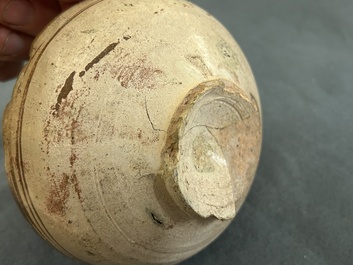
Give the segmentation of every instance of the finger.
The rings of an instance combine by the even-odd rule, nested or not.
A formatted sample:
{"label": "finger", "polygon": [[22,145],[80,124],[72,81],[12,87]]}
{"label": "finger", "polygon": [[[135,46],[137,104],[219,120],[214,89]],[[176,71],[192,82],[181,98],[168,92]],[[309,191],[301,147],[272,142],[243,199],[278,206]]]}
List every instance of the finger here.
{"label": "finger", "polygon": [[32,41],[33,41],[33,37],[22,33],[13,31],[1,25],[0,26],[0,61],[17,61],[27,59]]}
{"label": "finger", "polygon": [[7,81],[11,79],[16,77],[20,72],[23,66],[23,62],[1,62],[0,60],[0,81]]}
{"label": "finger", "polygon": [[63,11],[64,10],[65,10],[76,4],[80,2],[82,2],[82,0],[58,0],[59,3]]}
{"label": "finger", "polygon": [[61,9],[59,3],[55,0],[2,0],[0,3],[0,23],[7,26],[12,29],[18,31],[22,32],[29,35],[36,36],[56,15],[60,13]]}

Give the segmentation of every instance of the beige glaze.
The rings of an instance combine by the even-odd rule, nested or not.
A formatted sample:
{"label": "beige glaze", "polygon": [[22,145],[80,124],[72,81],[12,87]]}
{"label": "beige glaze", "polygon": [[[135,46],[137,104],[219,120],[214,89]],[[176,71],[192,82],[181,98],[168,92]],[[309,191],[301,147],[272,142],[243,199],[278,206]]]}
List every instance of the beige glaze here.
{"label": "beige glaze", "polygon": [[25,216],[41,236],[63,253],[93,264],[176,264],[204,248],[224,230],[238,211],[250,188],[258,163],[261,141],[261,116],[257,88],[250,68],[241,50],[226,30],[209,14],[188,2],[177,0],[91,0],[79,4],[57,18],[35,41],[29,62],[18,79],[11,102],[6,109],[3,122],[7,175],[14,194]]}

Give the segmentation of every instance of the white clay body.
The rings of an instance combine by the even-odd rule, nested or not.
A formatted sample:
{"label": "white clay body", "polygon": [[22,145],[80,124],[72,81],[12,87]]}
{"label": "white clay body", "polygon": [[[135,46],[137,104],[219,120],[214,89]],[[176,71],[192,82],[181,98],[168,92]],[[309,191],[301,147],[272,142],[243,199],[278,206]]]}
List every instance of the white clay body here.
{"label": "white clay body", "polygon": [[62,252],[93,264],[176,264],[204,248],[224,230],[238,211],[252,183],[259,157],[261,141],[261,120],[259,97],[253,76],[243,53],[227,31],[210,15],[188,2],[155,0],[90,0],[77,5],[54,21],[35,41],[29,62],[21,74],[15,88],[13,98],[4,115],[4,143],[6,154],[6,167],[11,187],[26,217],[41,236]]}

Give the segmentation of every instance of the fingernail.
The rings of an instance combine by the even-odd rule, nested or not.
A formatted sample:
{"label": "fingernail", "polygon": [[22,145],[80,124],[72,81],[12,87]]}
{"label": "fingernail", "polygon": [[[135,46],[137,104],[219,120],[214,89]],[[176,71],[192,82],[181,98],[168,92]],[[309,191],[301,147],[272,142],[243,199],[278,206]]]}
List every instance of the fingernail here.
{"label": "fingernail", "polygon": [[33,5],[28,1],[26,0],[13,0],[8,3],[5,8],[3,14],[3,21],[8,24],[10,24],[16,26],[20,26],[29,24],[33,19],[35,12]]}
{"label": "fingernail", "polygon": [[24,42],[21,37],[14,33],[11,33],[7,38],[5,41],[5,44],[2,53],[3,56],[9,56],[16,55],[20,53],[25,49],[25,45]]}

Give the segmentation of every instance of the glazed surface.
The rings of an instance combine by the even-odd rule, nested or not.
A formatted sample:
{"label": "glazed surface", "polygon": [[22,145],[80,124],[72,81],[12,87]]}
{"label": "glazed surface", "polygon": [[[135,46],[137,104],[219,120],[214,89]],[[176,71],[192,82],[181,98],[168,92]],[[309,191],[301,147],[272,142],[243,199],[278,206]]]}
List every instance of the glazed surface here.
{"label": "glazed surface", "polygon": [[[174,264],[198,252],[219,235],[227,226],[232,218],[240,207],[250,187],[258,161],[261,139],[261,119],[258,93],[251,71],[243,54],[228,32],[207,13],[185,1],[95,1],[84,2],[65,13],[52,23],[35,42],[29,63],[19,77],[12,100],[4,115],[4,139],[6,154],[6,167],[12,189],[25,215],[40,235],[65,254],[96,264],[152,264]],[[231,126],[245,136],[244,130],[251,129],[251,140],[245,148],[253,148],[250,156],[239,165],[226,165],[220,172],[226,171],[228,181],[224,184],[231,199],[232,213],[223,216],[219,211],[195,211],[202,216],[190,214],[188,207],[200,209],[186,191],[182,193],[187,205],[186,210],[175,202],[175,197],[165,185],[163,177],[164,152],[172,119],[187,95],[201,84],[210,81],[217,82],[207,89],[219,86],[224,90],[231,89],[238,101],[240,109],[234,108],[233,113],[243,112],[255,120],[248,124],[246,115],[219,128]],[[226,145],[232,142],[227,133],[213,144],[218,153],[227,153]],[[204,145],[193,141],[196,147],[189,152],[204,150]],[[228,160],[236,159],[231,154],[227,154]],[[223,204],[229,206],[227,200]]]}

